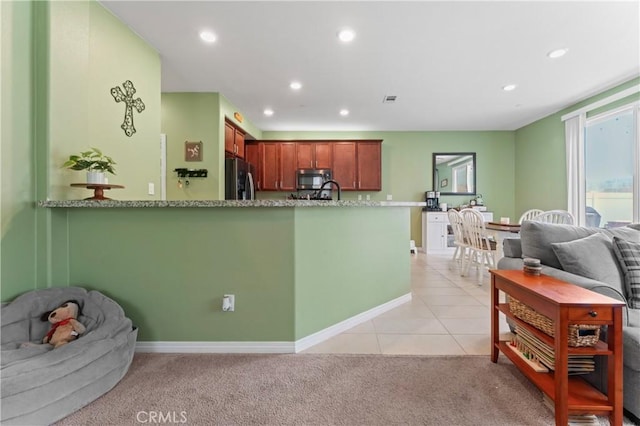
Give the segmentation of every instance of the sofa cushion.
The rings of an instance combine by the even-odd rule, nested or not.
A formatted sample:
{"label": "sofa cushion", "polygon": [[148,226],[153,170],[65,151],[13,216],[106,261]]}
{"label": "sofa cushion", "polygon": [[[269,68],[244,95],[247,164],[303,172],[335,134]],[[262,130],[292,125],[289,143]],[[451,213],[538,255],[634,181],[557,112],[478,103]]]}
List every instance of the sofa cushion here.
{"label": "sofa cushion", "polygon": [[632,242],[640,242],[640,231],[634,228],[633,224],[626,227],[615,228],[611,229],[590,228],[571,225],[544,223],[545,222],[525,221],[521,226],[521,237],[522,257],[531,257],[540,259],[542,264],[561,269],[563,267],[551,247],[551,243],[561,243],[575,240],[587,237],[596,233],[602,233],[610,237],[616,236]]}
{"label": "sofa cushion", "polygon": [[634,326],[628,326],[623,328],[623,359],[624,365],[636,371],[640,372],[640,326],[632,327]]}
{"label": "sofa cushion", "polygon": [[608,229],[600,229],[599,231],[614,237],[614,236],[631,242],[640,243],[640,229],[638,226],[639,224],[633,224],[623,227],[614,228]]}
{"label": "sofa cushion", "polygon": [[552,243],[551,246],[559,261],[563,270],[578,275],[586,277],[609,284],[612,287],[624,294],[623,285],[623,273],[618,263],[616,256],[613,251],[613,245],[611,239],[602,233],[596,233],[587,237],[572,241],[561,243]]}
{"label": "sofa cushion", "polygon": [[597,232],[597,228],[589,228],[570,225],[555,224],[531,221],[525,221],[521,226],[521,236],[522,256],[540,259],[542,264],[560,269],[562,268],[561,263],[552,249],[551,244],[571,241],[587,237]]}
{"label": "sofa cushion", "polygon": [[613,237],[613,245],[614,251],[619,261],[622,270],[624,274],[625,288],[629,307],[633,308],[640,309],[640,243],[634,243],[617,237]]}

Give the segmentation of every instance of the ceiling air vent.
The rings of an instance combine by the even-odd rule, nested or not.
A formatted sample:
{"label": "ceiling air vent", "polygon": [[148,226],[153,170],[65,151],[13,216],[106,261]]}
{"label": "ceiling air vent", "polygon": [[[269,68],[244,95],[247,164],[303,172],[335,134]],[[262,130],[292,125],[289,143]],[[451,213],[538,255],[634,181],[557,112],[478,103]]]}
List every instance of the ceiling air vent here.
{"label": "ceiling air vent", "polygon": [[395,103],[397,96],[395,95],[386,95],[383,99],[383,103]]}

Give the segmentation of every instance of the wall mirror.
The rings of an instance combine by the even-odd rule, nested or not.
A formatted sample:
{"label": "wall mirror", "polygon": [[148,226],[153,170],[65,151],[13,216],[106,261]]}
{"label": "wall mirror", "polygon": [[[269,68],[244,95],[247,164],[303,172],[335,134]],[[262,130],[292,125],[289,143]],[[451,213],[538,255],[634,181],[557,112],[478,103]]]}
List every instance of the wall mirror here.
{"label": "wall mirror", "polygon": [[433,153],[433,191],[439,191],[441,195],[476,195],[476,153],[465,152],[467,153]]}

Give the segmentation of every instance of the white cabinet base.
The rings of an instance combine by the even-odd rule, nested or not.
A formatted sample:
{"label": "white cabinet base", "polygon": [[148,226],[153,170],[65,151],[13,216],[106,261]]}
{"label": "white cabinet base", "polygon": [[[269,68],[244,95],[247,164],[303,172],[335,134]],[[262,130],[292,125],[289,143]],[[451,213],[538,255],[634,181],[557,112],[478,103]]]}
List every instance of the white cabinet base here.
{"label": "white cabinet base", "polygon": [[[424,251],[427,253],[432,252],[444,252],[454,250],[455,247],[448,247],[448,229],[449,221],[447,212],[431,211],[422,211],[422,238]],[[481,212],[484,218],[485,222],[493,221],[493,212],[486,212]]]}

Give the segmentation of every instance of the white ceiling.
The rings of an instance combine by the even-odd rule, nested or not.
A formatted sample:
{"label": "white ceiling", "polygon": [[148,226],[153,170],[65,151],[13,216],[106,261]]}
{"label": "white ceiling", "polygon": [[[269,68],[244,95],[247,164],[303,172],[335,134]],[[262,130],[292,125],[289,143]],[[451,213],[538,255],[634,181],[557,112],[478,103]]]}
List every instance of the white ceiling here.
{"label": "white ceiling", "polygon": [[[640,75],[640,1],[407,1],[257,1],[99,1],[160,52],[162,63],[162,92],[220,92],[246,117],[262,130],[514,130],[611,87]],[[343,27],[350,27],[358,34],[351,44],[340,43],[336,35]],[[204,44],[197,35],[206,28],[218,35],[215,44]],[[561,46],[571,49],[563,58],[551,60],[545,54]],[[304,85],[295,93],[288,86],[294,78]],[[395,104],[383,103],[384,95],[397,95]],[[501,87],[511,83],[517,84],[516,90],[506,93]],[[269,118],[262,113],[267,106],[276,112]],[[338,114],[342,107],[351,110],[346,118]]]}

